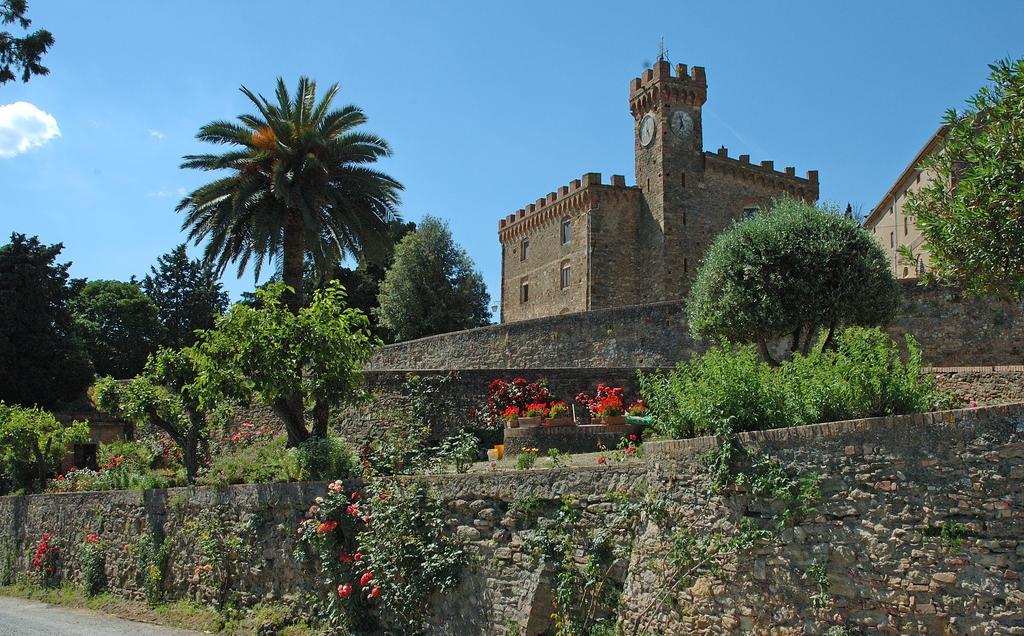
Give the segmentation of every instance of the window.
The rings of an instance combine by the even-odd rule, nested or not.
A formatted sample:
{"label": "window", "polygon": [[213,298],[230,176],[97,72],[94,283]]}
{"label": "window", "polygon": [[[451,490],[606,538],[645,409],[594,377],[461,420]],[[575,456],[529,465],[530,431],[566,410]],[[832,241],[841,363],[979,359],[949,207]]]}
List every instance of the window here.
{"label": "window", "polygon": [[905,237],[908,233],[908,220],[906,216],[904,218],[904,231]]}
{"label": "window", "polygon": [[743,209],[743,219],[749,219],[756,215],[760,210],[757,206],[749,206],[744,208]]}
{"label": "window", "polygon": [[894,247],[894,234],[892,231],[890,234],[890,246],[891,248]]}
{"label": "window", "polygon": [[571,234],[571,223],[570,219],[563,219],[561,226],[561,242],[563,245],[570,242]]}
{"label": "window", "polygon": [[570,284],[571,271],[571,267],[569,263],[563,263],[561,267],[561,287],[563,290],[569,288]]}
{"label": "window", "polygon": [[521,283],[521,292],[520,297],[521,303],[527,303],[529,299],[529,284],[528,279],[523,279]]}
{"label": "window", "polygon": [[521,261],[526,261],[528,256],[529,244],[529,239],[523,239],[521,243],[520,258]]}

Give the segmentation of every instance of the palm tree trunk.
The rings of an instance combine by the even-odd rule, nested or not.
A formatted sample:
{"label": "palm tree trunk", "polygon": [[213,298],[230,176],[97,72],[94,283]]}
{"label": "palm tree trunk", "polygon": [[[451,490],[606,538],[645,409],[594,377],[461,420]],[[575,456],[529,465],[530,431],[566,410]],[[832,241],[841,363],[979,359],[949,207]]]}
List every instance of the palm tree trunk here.
{"label": "palm tree trunk", "polygon": [[290,209],[285,226],[283,240],[283,282],[292,288],[292,292],[286,292],[285,303],[292,313],[298,313],[303,303],[303,295],[304,245],[304,226],[301,213]]}

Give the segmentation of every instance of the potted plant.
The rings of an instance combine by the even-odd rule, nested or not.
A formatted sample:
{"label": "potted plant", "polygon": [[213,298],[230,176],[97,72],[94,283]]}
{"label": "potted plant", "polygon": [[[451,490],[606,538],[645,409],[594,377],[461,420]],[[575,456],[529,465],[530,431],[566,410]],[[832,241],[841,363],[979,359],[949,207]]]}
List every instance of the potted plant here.
{"label": "potted plant", "polygon": [[569,415],[568,406],[565,402],[555,402],[550,406],[547,418],[543,421],[543,426],[548,427],[571,426],[575,423],[572,417]]}
{"label": "potted plant", "polygon": [[597,420],[602,424],[606,426],[613,426],[625,424],[625,417],[621,397],[614,395],[607,395],[595,401],[597,402],[593,412]]}
{"label": "potted plant", "polygon": [[516,406],[509,406],[502,412],[501,418],[506,424],[508,428],[518,428],[519,424],[518,419],[520,415],[520,409]]}
{"label": "potted plant", "polygon": [[611,387],[602,383],[598,385],[596,393],[593,397],[584,392],[579,394],[576,399],[588,410],[593,420],[600,424],[611,426],[625,424],[625,419],[623,405],[623,389],[619,387]]}
{"label": "potted plant", "polygon": [[536,427],[540,426],[549,413],[549,406],[545,403],[534,403],[527,404],[518,419],[519,426],[524,428],[529,427]]}

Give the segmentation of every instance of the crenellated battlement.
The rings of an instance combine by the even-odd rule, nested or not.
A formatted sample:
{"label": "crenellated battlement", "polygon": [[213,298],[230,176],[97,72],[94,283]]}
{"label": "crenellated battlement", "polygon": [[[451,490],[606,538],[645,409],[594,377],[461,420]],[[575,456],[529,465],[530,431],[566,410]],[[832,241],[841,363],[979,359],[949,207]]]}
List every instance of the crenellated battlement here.
{"label": "crenellated battlement", "polygon": [[603,194],[622,192],[635,192],[639,195],[639,189],[634,186],[626,186],[624,175],[611,175],[609,183],[602,183],[602,174],[589,172],[552,192],[534,202],[498,221],[499,239],[503,241],[514,234],[519,234],[542,224],[552,217],[561,216],[579,206],[592,203]]}
{"label": "crenellated battlement", "polygon": [[651,68],[645,70],[641,76],[633,79],[630,84],[630,111],[635,117],[649,109],[651,105],[667,101],[671,103],[684,103],[696,106],[702,106],[707,100],[707,84],[704,66],[694,66],[691,72],[685,64],[675,64],[674,75],[672,65],[661,59]]}
{"label": "crenellated battlement", "polygon": [[757,164],[751,163],[749,155],[744,154],[735,158],[729,156],[728,149],[722,145],[715,153],[705,151],[705,170],[723,173],[736,178],[781,183],[788,193],[802,198],[811,197],[817,200],[819,189],[819,179],[817,170],[807,170],[804,177],[797,176],[795,167],[785,167],[783,171],[776,171],[773,160],[765,160]]}

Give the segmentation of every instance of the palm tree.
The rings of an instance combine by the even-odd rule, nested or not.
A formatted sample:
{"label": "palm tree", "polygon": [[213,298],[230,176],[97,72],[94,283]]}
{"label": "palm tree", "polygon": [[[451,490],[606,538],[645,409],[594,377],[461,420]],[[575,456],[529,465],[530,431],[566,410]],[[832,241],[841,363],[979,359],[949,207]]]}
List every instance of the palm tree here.
{"label": "palm tree", "polygon": [[318,102],[315,82],[302,77],[292,99],[282,79],[277,81],[276,104],[242,86],[241,92],[253,102],[259,114],[238,116],[238,123],[217,120],[200,128],[197,139],[234,147],[223,154],[187,155],[181,167],[213,171],[226,170],[231,173],[203,186],[184,198],[176,208],[187,213],[183,226],[197,245],[206,239],[205,257],[221,275],[229,263],[237,263],[239,276],[252,261],[257,278],[264,261],[277,261],[284,282],[293,290],[285,299],[292,312],[302,306],[303,265],[307,257],[321,277],[334,268],[347,254],[374,258],[388,249],[388,222],[399,218],[396,209],[402,184],[370,166],[380,158],[390,156],[390,147],[383,138],[352,130],[368,120],[360,108],[351,105],[331,111],[331,104],[340,89],[335,83]]}

